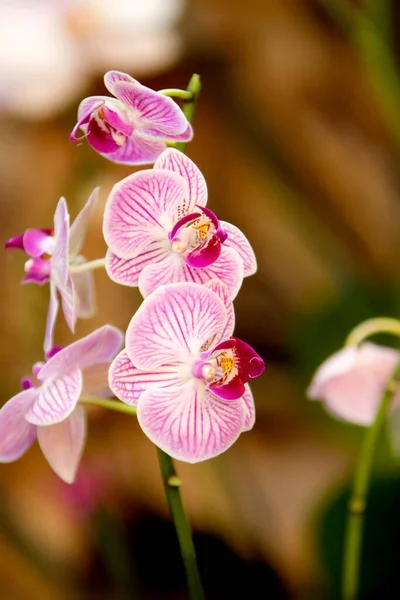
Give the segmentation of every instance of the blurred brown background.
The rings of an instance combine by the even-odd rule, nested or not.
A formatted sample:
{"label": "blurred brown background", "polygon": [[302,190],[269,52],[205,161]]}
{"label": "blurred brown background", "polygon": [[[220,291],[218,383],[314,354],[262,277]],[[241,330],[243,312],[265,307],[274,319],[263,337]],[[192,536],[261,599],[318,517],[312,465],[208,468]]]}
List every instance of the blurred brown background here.
{"label": "blurred brown background", "polygon": [[[108,163],[84,144],[77,147],[69,142],[78,103],[84,95],[103,94],[102,74],[109,68],[124,70],[152,88],[185,87],[193,71],[202,74],[203,87],[194,122],[195,137],[187,152],[207,177],[211,208],[222,218],[237,224],[253,243],[258,259],[258,273],[245,282],[237,300],[237,335],[252,344],[267,361],[267,374],[253,385],[258,415],[256,427],[219,459],[193,466],[178,463],[186,506],[196,533],[212,536],[232,552],[249,581],[257,582],[257,592],[245,587],[244,598],[328,598],[332,577],[324,557],[341,539],[335,526],[326,538],[322,515],[349,475],[362,432],[356,428],[332,421],[319,406],[308,403],[304,391],[318,362],[340,347],[349,329],[365,317],[399,314],[400,220],[398,165],[400,130],[379,79],[380,63],[367,56],[365,45],[355,43],[344,20],[318,3],[304,0],[148,2],[146,9],[137,2],[103,0],[99,3],[87,1],[4,0],[0,5],[0,128],[0,189],[1,233],[4,240],[28,227],[49,227],[57,199],[65,194],[73,218],[95,186],[101,185],[102,203],[83,248],[88,259],[103,256],[102,207],[113,184],[133,170]],[[156,589],[142,580],[140,556],[146,545],[162,548],[163,532],[148,525],[168,517],[154,449],[131,418],[92,410],[88,442],[78,483],[69,490],[51,471],[36,447],[14,465],[0,465],[0,597],[6,600],[106,598],[185,598],[184,591]],[[47,288],[20,285],[24,259],[17,253],[2,254],[1,332],[2,402],[18,391],[20,378],[40,358],[48,294]],[[140,300],[139,292],[113,284],[103,272],[96,272],[98,316],[77,326],[80,336],[107,322],[125,329]],[[217,551],[209,577],[210,597],[229,598],[228,592],[213,597],[218,578],[232,578],[217,566],[221,552]],[[376,23],[380,38],[395,44],[395,13],[389,11],[389,21]],[[396,474],[397,466],[383,453],[380,463],[383,473]],[[166,553],[153,556],[152,575],[156,578]],[[60,343],[72,339],[61,321],[57,332]],[[253,571],[261,563],[270,569],[266,575]],[[162,575],[169,582],[174,565]]]}

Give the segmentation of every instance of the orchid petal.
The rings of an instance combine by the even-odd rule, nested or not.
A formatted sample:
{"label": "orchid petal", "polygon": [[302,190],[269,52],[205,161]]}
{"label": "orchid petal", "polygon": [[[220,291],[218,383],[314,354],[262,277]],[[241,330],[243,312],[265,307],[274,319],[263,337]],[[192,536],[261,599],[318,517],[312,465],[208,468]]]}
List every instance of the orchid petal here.
{"label": "orchid petal", "polygon": [[172,213],[174,209],[182,203],[187,193],[187,186],[185,182],[179,175],[165,171],[143,170],[127,177],[114,186],[107,201],[104,215],[103,232],[106,242],[112,251],[122,258],[130,258],[138,253],[144,247],[155,240],[167,239],[164,227],[160,224],[159,219],[165,213]]}
{"label": "orchid petal", "polygon": [[213,264],[203,268],[194,268],[186,264],[183,257],[179,255],[171,253],[162,261],[145,267],[139,277],[139,289],[144,297],[149,295],[160,286],[170,283],[187,281],[202,284],[216,278],[221,280],[227,287],[232,299],[236,296],[241,286],[243,279],[243,264],[238,254],[230,248],[225,248],[223,244],[220,256]]}
{"label": "orchid petal", "polygon": [[109,371],[109,385],[115,396],[127,404],[135,406],[141,394],[149,388],[158,387],[176,387],[187,381],[182,376],[179,371],[179,365],[173,364],[162,365],[158,369],[151,372],[139,370],[134,366],[129,358],[126,350],[123,350],[114,360],[111,365]]}
{"label": "orchid petal", "polygon": [[206,206],[208,196],[207,185],[204,177],[200,170],[191,159],[181,152],[172,148],[168,148],[160,155],[154,165],[153,169],[163,169],[172,171],[182,176],[188,184],[189,188],[189,194],[186,200],[187,204],[185,204],[184,213],[193,212],[195,206]]}
{"label": "orchid petal", "polygon": [[255,409],[254,398],[251,390],[249,384],[245,384],[245,392],[242,398],[244,402],[246,409],[246,413],[245,420],[242,431],[248,431],[252,429],[255,423]]}
{"label": "orchid petal", "polygon": [[227,234],[227,239],[225,240],[224,245],[229,247],[236,251],[240,256],[244,265],[244,278],[253,275],[257,270],[257,263],[254,251],[250,243],[240,229],[233,225],[224,221],[220,221],[220,224]]}
{"label": "orchid petal", "polygon": [[[193,126],[189,123],[188,123],[186,128],[182,133],[176,134],[169,134],[168,137],[168,141],[177,141],[188,142],[192,140],[194,135]],[[143,129],[140,134],[144,135]]]}
{"label": "orchid petal", "polygon": [[42,387],[37,389],[37,395],[33,404],[25,416],[26,420],[30,423],[40,426],[50,425],[61,422],[69,416],[75,408],[82,391],[82,372],[78,369],[45,383]]}
{"label": "orchid petal", "polygon": [[68,274],[67,282],[65,286],[58,286],[58,290],[60,294],[61,298],[62,307],[64,316],[67,324],[72,333],[74,334],[77,317],[75,311],[75,292],[74,287],[72,281],[72,276]]}
{"label": "orchid petal", "polygon": [[127,74],[119,71],[111,70],[104,75],[104,83],[109,92],[115,96],[115,85],[120,82],[127,82],[136,84],[141,85],[139,82]]}
{"label": "orchid petal", "polygon": [[235,376],[234,378],[227,383],[221,384],[217,383],[209,385],[208,389],[215,395],[225,400],[238,400],[244,396],[245,391],[245,387],[243,382],[239,376]]}
{"label": "orchid petal", "polygon": [[108,383],[108,373],[110,366],[110,361],[107,361],[98,363],[89,367],[85,368],[83,379],[83,392],[85,395],[104,398],[109,398],[113,396]]}
{"label": "orchid petal", "polygon": [[[71,274],[73,290],[74,290],[74,314],[77,319],[87,319],[92,317],[96,313],[95,290],[93,271],[83,271],[85,272]],[[87,261],[82,256],[78,256],[72,264],[75,265],[83,264]]]}
{"label": "orchid petal", "polygon": [[137,405],[137,413],[138,421],[144,432],[150,439],[155,444],[175,459],[193,463],[212,458],[227,450],[238,438],[243,428],[245,419],[245,406],[243,401],[225,401],[204,390],[204,386],[191,382],[182,387],[164,389],[158,388],[151,388],[142,394]]}
{"label": "orchid petal", "polygon": [[75,342],[64,348],[53,357],[46,363],[38,374],[39,380],[53,379],[63,374],[68,373],[77,369],[83,369],[95,364],[111,360],[122,346],[123,339],[123,335],[119,329],[110,325],[105,325],[83,338]]}
{"label": "orchid petal", "polygon": [[168,255],[163,243],[153,241],[136,256],[130,259],[124,259],[119,257],[109,250],[107,252],[105,266],[108,276],[117,283],[128,286],[138,286],[139,275],[144,268],[148,265],[163,260]]}
{"label": "orchid petal", "polygon": [[352,346],[350,347],[345,347],[331,356],[322,363],[316,372],[306,393],[309,398],[313,400],[317,400],[323,397],[325,385],[329,383],[333,379],[344,375],[350,372],[355,367],[358,356],[358,348]]}
{"label": "orchid petal", "polygon": [[[70,141],[79,141],[86,137],[87,130],[87,126],[93,113],[106,103],[113,99],[105,96],[93,96],[85,99],[81,102],[78,108],[78,117],[77,122],[70,135]],[[81,127],[84,132],[84,135],[80,137],[77,137],[77,133]]]}
{"label": "orchid petal", "polygon": [[29,448],[36,438],[36,427],[25,420],[25,415],[35,400],[37,393],[37,389],[32,387],[19,393],[6,402],[0,410],[0,462],[5,463],[11,462],[21,457]]}
{"label": "orchid petal", "polygon": [[23,236],[23,246],[25,251],[33,258],[37,258],[46,253],[50,255],[53,253],[55,240],[48,229],[27,229]]}
{"label": "orchid petal", "polygon": [[60,198],[54,216],[54,251],[51,260],[52,277],[54,279],[57,286],[64,286],[67,284],[68,274],[68,248],[69,226],[69,214],[65,198]]}
{"label": "orchid petal", "polygon": [[74,221],[69,230],[69,261],[72,262],[78,255],[83,243],[90,220],[92,217],[99,199],[99,188],[95,188],[91,194],[88,200]]}
{"label": "orchid petal", "polygon": [[154,137],[159,137],[163,139],[169,139],[169,135],[180,134],[186,132],[187,128],[187,120],[182,111],[173,99],[163,95],[142,85],[137,82],[118,81],[113,86],[113,94],[126,106],[134,113],[135,126],[146,135]]}
{"label": "orchid petal", "polygon": [[192,283],[179,283],[163,286],[158,289],[144,301],[132,319],[126,333],[126,348],[133,365],[142,370],[153,370],[167,363],[173,363],[188,359],[192,352],[198,352],[205,341],[223,328],[226,318],[224,305],[218,296],[209,290]]}
{"label": "orchid petal", "polygon": [[86,437],[86,417],[84,409],[80,406],[77,406],[71,415],[64,421],[50,426],[38,428],[38,441],[44,455],[51,467],[60,478],[67,483],[73,483],[75,479],[77,470],[83,453]]}
{"label": "orchid petal", "polygon": [[113,152],[105,153],[101,155],[114,163],[139,166],[142,165],[148,165],[154,163],[159,155],[161,154],[166,147],[166,145],[163,141],[147,138],[141,135],[139,130],[135,130],[131,136],[124,141],[126,142]]}
{"label": "orchid petal", "polygon": [[23,251],[25,250],[23,242],[24,234],[19,234],[21,235],[14,236],[6,240],[5,245],[5,249],[18,249]]}
{"label": "orchid petal", "polygon": [[53,341],[54,329],[59,308],[59,301],[57,295],[57,289],[54,282],[50,281],[50,295],[49,304],[46,323],[44,343],[44,349],[45,353],[49,352],[53,346]]}
{"label": "orchid petal", "polygon": [[196,249],[188,254],[185,259],[188,266],[196,268],[204,268],[214,263],[219,257],[221,253],[221,244],[217,237],[218,236],[213,236],[207,245],[200,249]]}
{"label": "orchid petal", "polygon": [[226,285],[218,279],[212,279],[204,284],[205,287],[211,290],[218,295],[219,298],[223,301],[226,311],[226,321],[222,330],[215,336],[207,342],[206,349],[211,348],[218,344],[219,342],[232,336],[235,326],[235,316],[233,304],[229,294],[229,291]]}

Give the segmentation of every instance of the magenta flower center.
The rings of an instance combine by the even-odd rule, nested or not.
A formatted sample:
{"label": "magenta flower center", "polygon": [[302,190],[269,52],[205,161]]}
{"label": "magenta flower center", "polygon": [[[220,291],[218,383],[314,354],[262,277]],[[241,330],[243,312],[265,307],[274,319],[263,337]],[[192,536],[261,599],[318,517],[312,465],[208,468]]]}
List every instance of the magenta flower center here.
{"label": "magenta flower center", "polygon": [[[187,251],[200,250],[209,243],[216,231],[216,229],[210,218],[204,214],[198,214],[194,213],[182,218],[178,223],[173,230],[174,233],[171,242],[171,250],[179,255]],[[186,220],[189,216],[190,220]]]}
{"label": "magenta flower center", "polygon": [[128,138],[133,133],[134,127],[132,122],[125,113],[115,107],[110,108],[107,104],[104,104],[92,112],[90,119],[88,131],[88,137],[100,147],[98,148],[104,150],[103,145],[107,148],[114,143],[117,148],[124,146]]}
{"label": "magenta flower center", "polygon": [[208,383],[223,385],[228,384],[232,379],[238,375],[237,357],[234,348],[230,348],[225,350],[214,352],[206,361],[200,360],[195,363],[193,367],[193,374],[196,378],[205,380]]}

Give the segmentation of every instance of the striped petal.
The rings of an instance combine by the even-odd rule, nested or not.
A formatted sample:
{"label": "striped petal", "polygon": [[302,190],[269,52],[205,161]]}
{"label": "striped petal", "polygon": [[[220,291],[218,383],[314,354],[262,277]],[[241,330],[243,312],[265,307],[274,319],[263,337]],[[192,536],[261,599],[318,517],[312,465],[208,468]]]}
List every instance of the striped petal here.
{"label": "striped petal", "polygon": [[11,462],[21,457],[30,447],[36,438],[36,427],[26,421],[25,416],[28,411],[35,400],[37,392],[36,388],[29,388],[16,395],[7,402],[0,410],[0,463],[6,463]]}
{"label": "striped petal", "polygon": [[49,304],[46,322],[44,344],[44,351],[46,355],[49,352],[53,346],[54,329],[56,321],[59,308],[59,302],[57,294],[57,289],[53,281],[50,280],[50,295]]}
{"label": "striped petal", "polygon": [[257,270],[257,263],[254,251],[250,243],[240,229],[233,225],[224,221],[220,221],[220,224],[227,234],[227,238],[224,243],[224,245],[229,247],[236,251],[242,259],[244,267],[244,278],[253,275]]}
{"label": "striped petal", "polygon": [[245,420],[242,431],[248,431],[252,429],[255,423],[255,409],[254,398],[250,388],[249,384],[245,384],[245,393],[242,399],[245,405]]}
{"label": "striped petal", "polygon": [[65,198],[60,198],[54,216],[54,250],[51,259],[51,275],[57,285],[66,285],[68,276],[68,251],[69,229],[69,214]]}
{"label": "striped petal", "polygon": [[164,389],[152,388],[142,394],[137,405],[137,413],[138,421],[144,432],[151,441],[174,458],[187,462],[194,463],[215,457],[229,448],[238,438],[243,428],[245,420],[245,406],[243,401],[224,401],[205,391],[204,385],[191,382],[184,386]]}
{"label": "striped petal", "polygon": [[165,171],[143,170],[127,177],[114,186],[108,199],[105,210],[103,226],[103,233],[107,244],[113,252],[122,258],[130,258],[136,255],[145,247],[155,241],[167,240],[167,234],[170,223],[160,223],[160,217],[168,218],[184,200],[188,192],[186,183],[179,175]]}
{"label": "striped petal", "polygon": [[42,387],[37,389],[37,397],[25,417],[28,422],[39,426],[50,425],[61,422],[69,416],[75,408],[81,394],[82,388],[82,371],[76,370],[45,383]]}
{"label": "striped petal", "polygon": [[69,233],[69,262],[73,261],[78,255],[82,246],[84,238],[86,234],[88,226],[96,208],[99,198],[99,188],[95,188],[84,206],[71,225]]}
{"label": "striped petal", "polygon": [[105,325],[83,338],[75,342],[64,348],[46,362],[38,374],[38,378],[43,381],[47,379],[53,379],[77,369],[83,369],[101,362],[110,361],[121,348],[123,340],[123,335],[119,329],[110,325]]}
{"label": "striped petal", "polygon": [[218,279],[212,279],[203,285],[215,293],[216,293],[223,302],[226,310],[226,321],[224,327],[219,333],[209,340],[207,342],[206,347],[203,348],[202,351],[213,347],[223,340],[227,339],[232,336],[235,326],[235,316],[233,303],[230,297],[228,288],[223,282]]}
{"label": "striped petal", "polygon": [[125,349],[114,360],[111,365],[109,371],[109,384],[112,391],[117,398],[130,405],[136,406],[138,400],[142,393],[150,388],[157,387],[176,387],[180,385],[184,382],[179,370],[179,365],[174,364],[164,365],[152,372],[145,371],[141,371],[134,367]]}
{"label": "striped petal", "polygon": [[165,364],[186,361],[197,355],[205,341],[223,328],[226,318],[226,313],[224,305],[218,296],[211,291],[193,283],[179,283],[160,287],[153,294],[146,298],[132,319],[126,334],[126,348],[133,365],[142,370],[152,371]]}
{"label": "striped petal", "polygon": [[199,268],[191,267],[186,263],[181,255],[170,253],[165,259],[160,262],[146,266],[139,277],[139,289],[143,296],[145,297],[153,293],[159,286],[177,282],[192,282],[200,284],[204,284],[209,281],[216,278],[220,280],[227,286],[231,298],[234,299],[238,292],[242,284],[243,278],[243,264],[238,254],[233,250],[222,245],[220,257],[213,263],[205,267]]}
{"label": "striped petal", "polygon": [[200,170],[191,159],[181,152],[172,148],[168,148],[160,155],[154,165],[153,169],[163,169],[175,172],[182,176],[189,186],[189,194],[186,200],[185,212],[190,213],[194,211],[195,206],[206,206],[208,196],[207,185],[204,177]]}
{"label": "striped petal", "polygon": [[[93,271],[84,271],[80,273],[72,273],[71,276],[74,293],[73,295],[74,305],[73,311],[77,319],[88,319],[95,315],[96,309],[95,288]],[[85,264],[86,260],[83,256],[79,256],[70,264],[75,265]]]}
{"label": "striped petal", "polygon": [[131,136],[126,139],[124,144],[115,151],[106,153],[101,153],[102,156],[117,164],[135,165],[137,166],[153,164],[166,147],[166,144],[162,141],[158,139],[149,138],[141,135],[139,130],[135,130]]}
{"label": "striped petal", "polygon": [[115,95],[115,85],[120,82],[127,82],[134,83],[140,86],[140,83],[136,80],[127,74],[119,71],[113,70],[109,70],[104,76],[104,82],[105,86],[111,94]]}
{"label": "striped petal", "polygon": [[79,405],[69,417],[62,422],[45,427],[39,427],[37,435],[39,444],[44,455],[51,467],[60,478],[67,483],[73,483],[75,479],[77,470],[82,456],[86,438],[86,416],[83,408]]}
{"label": "striped petal", "polygon": [[141,251],[135,258],[127,259],[120,258],[115,254],[109,250],[107,250],[105,268],[110,278],[117,283],[128,286],[138,286],[139,276],[143,269],[150,264],[158,262],[166,258],[168,253],[165,249],[163,244],[156,241],[151,243]]}

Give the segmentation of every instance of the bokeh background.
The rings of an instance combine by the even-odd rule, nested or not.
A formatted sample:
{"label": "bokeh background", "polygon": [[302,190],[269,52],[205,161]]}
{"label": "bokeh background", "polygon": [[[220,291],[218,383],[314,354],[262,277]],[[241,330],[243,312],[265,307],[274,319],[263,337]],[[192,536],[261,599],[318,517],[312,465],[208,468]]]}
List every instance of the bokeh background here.
{"label": "bokeh background", "polygon": [[[396,76],[396,3],[380,0],[186,0],[0,0],[0,229],[3,240],[30,227],[50,227],[57,198],[65,194],[73,218],[95,186],[101,185],[102,202],[86,241],[85,254],[90,260],[104,255],[102,208],[112,185],[133,170],[109,163],[84,144],[75,147],[69,140],[79,101],[87,95],[104,93],[102,75],[110,68],[126,71],[152,88],[185,87],[193,71],[202,75],[203,87],[194,122],[196,135],[187,152],[207,177],[211,207],[222,218],[238,225],[252,242],[259,261],[258,273],[245,282],[237,300],[237,336],[246,339],[267,361],[266,375],[253,383],[258,421],[224,456],[196,466],[178,463],[183,495],[193,528],[208,599],[247,598],[325,600],[338,598],[346,496],[363,430],[331,419],[318,403],[310,403],[304,394],[313,372],[326,356],[340,348],[348,331],[364,318],[383,315],[400,316],[400,191],[398,170],[400,150],[400,85]],[[160,480],[155,450],[132,418],[92,408],[87,446],[77,482],[71,487],[58,480],[36,447],[14,464],[0,466],[0,597],[5,600],[139,600],[186,599],[184,578]],[[40,357],[49,290],[35,286],[20,287],[24,258],[13,252],[1,255],[1,403],[17,392],[20,379]],[[400,492],[399,465],[381,441],[368,511],[362,579],[362,598],[400,598],[397,558]],[[94,319],[77,323],[79,337],[108,322],[125,329],[140,300],[138,291],[117,286],[102,272],[96,272],[98,313]],[[56,339],[66,344],[72,337],[60,320]]]}

